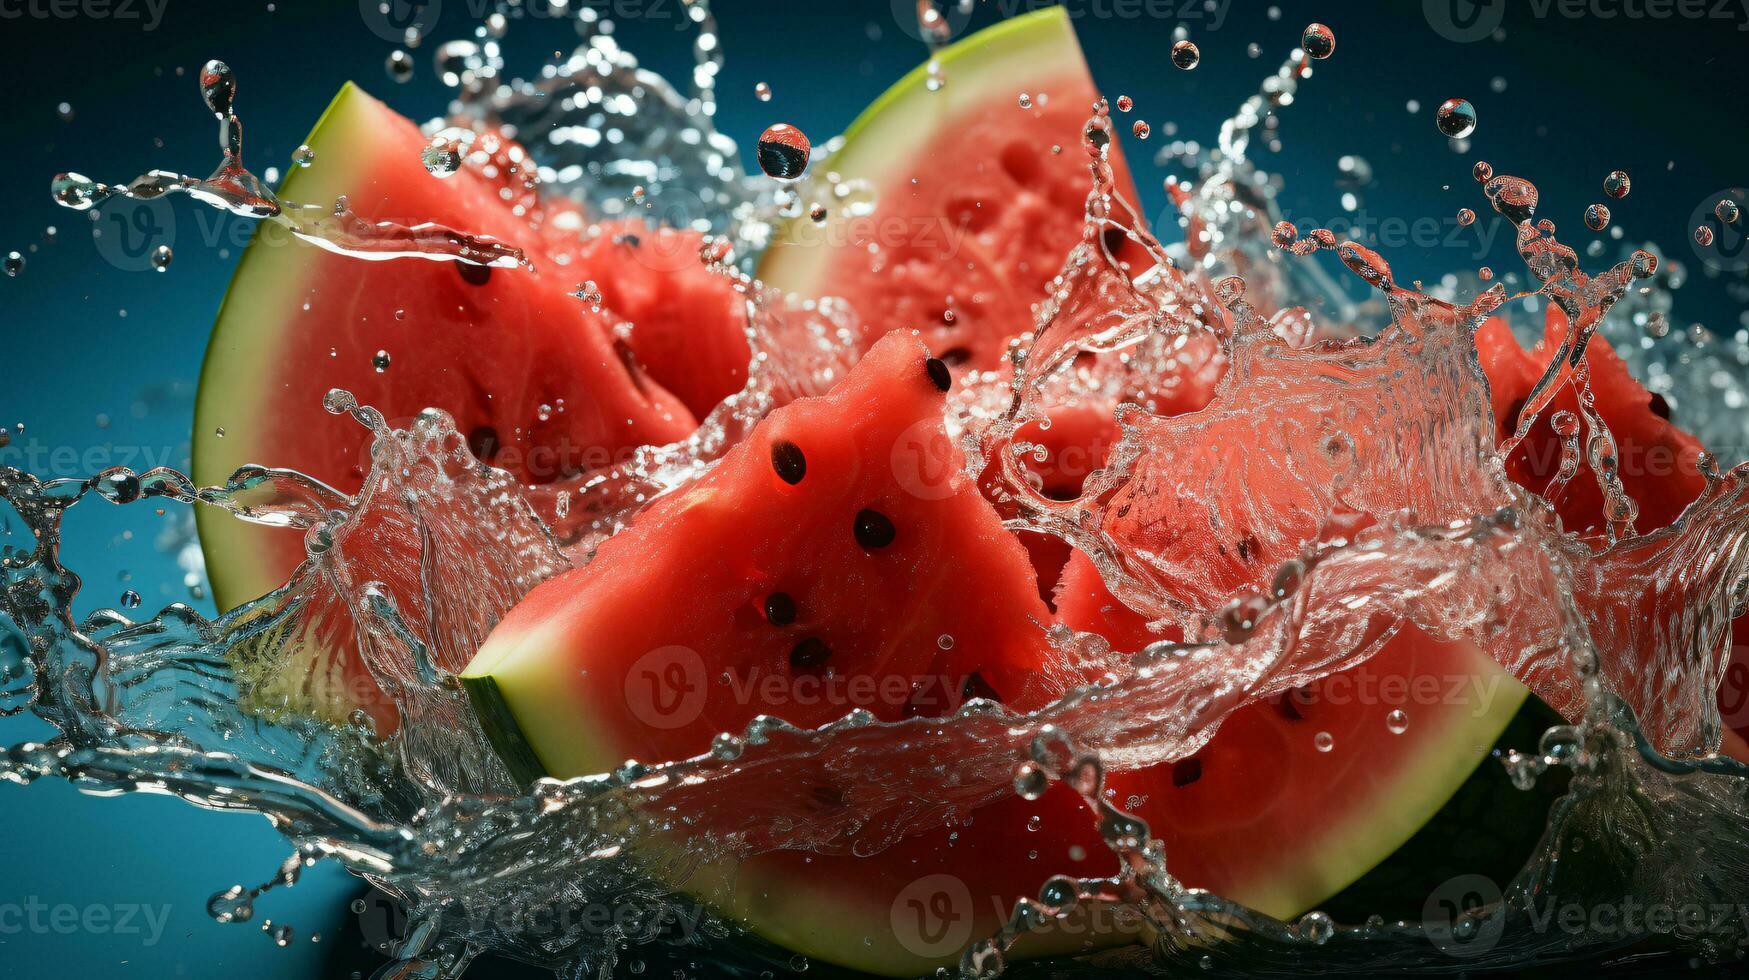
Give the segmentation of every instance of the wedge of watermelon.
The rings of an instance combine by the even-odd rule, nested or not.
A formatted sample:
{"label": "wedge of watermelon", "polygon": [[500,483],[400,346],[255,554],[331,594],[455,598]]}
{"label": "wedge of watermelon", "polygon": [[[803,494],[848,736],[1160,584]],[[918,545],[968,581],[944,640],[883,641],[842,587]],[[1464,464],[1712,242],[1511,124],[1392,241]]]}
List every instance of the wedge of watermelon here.
{"label": "wedge of watermelon", "polygon": [[[634,226],[602,226],[579,240],[580,217],[561,203],[541,202],[527,180],[531,165],[517,145],[488,132],[474,142],[481,155],[447,180],[431,176],[420,163],[426,140],[417,126],[350,84],[342,89],[305,141],[316,153],[311,167],[292,169],[279,193],[287,201],[326,203],[342,197],[360,217],[410,226],[428,222],[495,238],[525,250],[533,268],[493,268],[411,258],[371,262],[319,249],[264,223],[245,253],[215,323],[201,377],[192,444],[194,477],[203,484],[223,483],[240,465],[261,464],[298,469],[348,493],[358,490],[369,444],[363,428],[324,412],[323,395],[342,387],[401,425],[429,406],[450,412],[476,455],[534,484],[613,463],[637,446],[683,439],[712,405],[744,383],[748,357],[739,298],[728,283],[693,262],[642,262],[642,250],[696,253],[696,235]],[[215,598],[225,609],[279,586],[305,557],[301,534],[242,523],[214,510],[197,515]],[[308,658],[283,684],[285,707],[343,720],[356,705],[378,709],[368,675],[338,638],[313,639]],[[601,311],[570,293],[585,279],[601,284]],[[552,260],[555,245],[567,250],[565,266]]]}
{"label": "wedge of watermelon", "polygon": [[[1068,252],[1083,234],[1084,204],[1093,185],[1081,135],[1098,97],[1065,8],[1052,7],[1008,19],[940,51],[935,59],[948,82],[931,92],[927,66],[919,66],[863,112],[845,133],[843,147],[824,164],[845,178],[867,184],[876,195],[872,214],[822,228],[803,218],[784,228],[760,262],[758,276],[768,283],[804,296],[832,295],[848,299],[867,324],[868,343],[895,328],[916,329],[949,366],[988,370],[1001,366],[1008,341],[1032,329],[1032,305],[1042,300]],[[1137,198],[1116,142],[1108,149],[1117,189],[1133,203]]]}

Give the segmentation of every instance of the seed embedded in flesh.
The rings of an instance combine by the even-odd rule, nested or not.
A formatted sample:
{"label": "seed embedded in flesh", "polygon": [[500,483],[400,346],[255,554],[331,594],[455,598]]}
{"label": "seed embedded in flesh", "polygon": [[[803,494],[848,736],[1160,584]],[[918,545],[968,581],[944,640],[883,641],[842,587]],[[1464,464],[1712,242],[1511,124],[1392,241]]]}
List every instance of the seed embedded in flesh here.
{"label": "seed embedded in flesh", "polygon": [[780,626],[789,625],[797,619],[797,607],[792,597],[786,593],[780,592],[774,592],[765,599],[764,609],[768,622],[773,625]]}
{"label": "seed embedded in flesh", "polygon": [[940,391],[945,392],[950,390],[952,382],[950,371],[944,361],[934,357],[930,357],[925,361],[926,372],[930,380]]}
{"label": "seed embedded in flesh", "polygon": [[1171,777],[1174,787],[1182,787],[1197,781],[1202,776],[1202,762],[1193,756],[1176,762],[1173,766]]}
{"label": "seed embedded in flesh", "polygon": [[490,279],[492,272],[492,267],[476,263],[456,259],[455,264],[458,273],[465,282],[477,286],[486,284]]}
{"label": "seed embedded in flesh", "polygon": [[806,474],[806,459],[801,449],[795,444],[787,440],[778,440],[773,443],[771,453],[772,464],[775,472],[786,483],[793,486],[799,484]]}
{"label": "seed embedded in flesh", "polygon": [[797,670],[809,670],[823,665],[831,656],[831,652],[825,642],[816,637],[808,637],[795,645],[790,652],[789,661],[791,668]]}
{"label": "seed embedded in flesh", "polygon": [[889,518],[877,511],[870,509],[863,509],[856,515],[853,527],[853,532],[856,540],[865,550],[876,550],[887,547],[895,540],[896,530]]}

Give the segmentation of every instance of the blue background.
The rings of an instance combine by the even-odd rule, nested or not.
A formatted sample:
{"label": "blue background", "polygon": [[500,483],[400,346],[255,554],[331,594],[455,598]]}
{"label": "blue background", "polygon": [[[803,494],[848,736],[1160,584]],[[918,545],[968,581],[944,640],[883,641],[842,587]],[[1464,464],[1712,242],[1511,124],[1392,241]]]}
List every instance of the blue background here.
{"label": "blue background", "polygon": [[[1632,196],[1610,205],[1629,235],[1661,241],[1693,270],[1672,322],[1736,331],[1741,304],[1686,250],[1690,213],[1709,193],[1748,182],[1744,134],[1749,12],[1722,19],[1599,17],[1623,5],[1598,1],[1578,20],[1516,1],[1504,10],[1504,38],[1457,44],[1435,32],[1420,2],[1279,3],[1231,3],[1215,15],[1186,0],[1086,0],[1069,4],[1103,90],[1130,94],[1155,133],[1144,145],[1124,133],[1149,214],[1162,211],[1161,172],[1147,163],[1175,121],[1179,137],[1211,142],[1219,123],[1273,70],[1311,19],[1332,25],[1339,45],[1281,119],[1284,152],[1263,159],[1286,179],[1283,206],[1304,225],[1340,216],[1337,158],[1361,154],[1376,171],[1364,205],[1372,218],[1448,218],[1462,206],[1487,211],[1468,170],[1477,157],[1535,181],[1567,240],[1587,241],[1579,216],[1611,168],[1634,175]],[[205,2],[166,0],[156,23],[142,0],[52,8],[47,0],[0,0],[0,83],[8,95],[0,135],[0,250],[25,253],[24,273],[0,283],[0,424],[24,423],[4,461],[48,475],[82,477],[106,465],[186,465],[193,390],[208,329],[249,227],[181,200],[169,211],[176,258],[163,275],[94,242],[90,217],[52,204],[49,177],[64,169],[118,182],[154,166],[204,175],[217,160],[215,123],[200,103],[194,77],[206,58],[222,58],[236,70],[250,166],[281,168],[340,83],[350,78],[420,120],[442,111],[448,97],[430,71],[436,41],[464,35],[475,0],[447,0],[441,27],[416,51],[414,80],[397,85],[383,67],[394,45],[368,30],[357,0]],[[163,798],[87,799],[61,784],[1,788],[0,903],[169,905],[169,926],[158,945],[115,934],[0,933],[0,976],[209,976],[233,968],[259,975],[310,976],[322,972],[356,882],[326,866],[263,901],[255,924],[218,926],[204,912],[214,890],[268,879],[289,848],[260,818],[212,814]],[[816,3],[718,0],[728,65],[720,88],[722,129],[746,146],[770,122],[789,121],[822,141],[922,56],[895,16],[910,0]],[[180,514],[81,506],[67,535],[68,564],[86,575],[81,612],[138,589],[148,607],[195,599],[156,539]],[[663,74],[683,78],[691,56],[678,0],[619,0],[620,40]],[[1518,265],[1503,234],[1485,257],[1470,242],[1385,248],[1401,282],[1483,264],[1505,271]],[[576,38],[566,22],[522,22],[507,40],[512,73],[526,73]],[[1433,128],[1433,107],[1452,95],[1472,99],[1482,119],[1471,153],[1459,156]],[[1166,60],[1173,26],[1182,21],[1202,48],[1201,67],[1181,73]],[[263,917],[295,925],[296,941],[281,950],[256,928]],[[30,718],[0,722],[5,742],[45,734]],[[983,0],[976,25],[1037,3]],[[752,96],[759,80],[775,90],[768,104]]]}

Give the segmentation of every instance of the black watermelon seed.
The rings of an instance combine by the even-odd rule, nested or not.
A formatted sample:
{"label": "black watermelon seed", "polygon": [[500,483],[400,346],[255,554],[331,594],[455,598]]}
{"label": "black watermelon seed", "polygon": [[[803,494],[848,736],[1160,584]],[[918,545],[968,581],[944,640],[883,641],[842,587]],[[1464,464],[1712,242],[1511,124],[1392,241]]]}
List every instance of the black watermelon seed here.
{"label": "black watermelon seed", "polygon": [[791,441],[779,440],[772,444],[772,465],[778,476],[787,484],[798,485],[804,477],[806,472],[806,459],[801,449]]}
{"label": "black watermelon seed", "polygon": [[950,372],[944,361],[934,357],[929,357],[926,361],[926,371],[930,379],[940,391],[946,392],[950,390],[952,381]]}
{"label": "black watermelon seed", "polygon": [[1652,393],[1650,407],[1653,414],[1664,420],[1670,420],[1672,416],[1671,408],[1665,397],[1658,393]]}
{"label": "black watermelon seed", "polygon": [[492,267],[475,263],[464,262],[457,260],[455,264],[458,272],[463,280],[472,285],[483,285],[488,282],[492,273]]}
{"label": "black watermelon seed", "polygon": [[797,619],[797,608],[792,597],[785,593],[777,592],[768,596],[765,601],[764,608],[767,620],[773,625],[782,626],[792,624]]}
{"label": "black watermelon seed", "polygon": [[471,430],[467,437],[469,449],[473,456],[480,461],[489,463],[499,448],[499,438],[495,428],[488,426],[480,426]]}
{"label": "black watermelon seed", "polygon": [[1281,694],[1274,700],[1278,710],[1285,718],[1291,721],[1298,721],[1303,720],[1303,715],[1299,710],[1290,694]]}
{"label": "black watermelon seed", "polygon": [[808,637],[794,646],[789,655],[790,665],[793,670],[808,670],[821,666],[830,658],[831,652],[828,646],[817,637]]}
{"label": "black watermelon seed", "polygon": [[896,530],[889,518],[879,512],[871,509],[862,509],[856,516],[853,529],[855,538],[864,549],[875,550],[883,548],[891,544],[896,536]]}
{"label": "black watermelon seed", "polygon": [[976,698],[980,698],[995,702],[1002,700],[998,692],[992,687],[978,673],[974,672],[966,677],[961,689],[961,703]]}
{"label": "black watermelon seed", "polygon": [[1191,757],[1177,761],[1174,765],[1172,772],[1172,782],[1175,787],[1182,787],[1197,781],[1202,776],[1202,762],[1197,758]]}

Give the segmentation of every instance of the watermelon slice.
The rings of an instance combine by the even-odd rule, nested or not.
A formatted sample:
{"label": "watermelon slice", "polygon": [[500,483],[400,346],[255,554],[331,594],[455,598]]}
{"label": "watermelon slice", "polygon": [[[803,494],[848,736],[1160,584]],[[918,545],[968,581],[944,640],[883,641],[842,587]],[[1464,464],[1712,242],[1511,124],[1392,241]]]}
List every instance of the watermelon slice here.
{"label": "watermelon slice", "polygon": [[[948,81],[931,92],[928,69],[920,65],[857,117],[825,168],[870,187],[876,195],[873,214],[823,228],[801,218],[780,233],[761,261],[757,275],[769,284],[806,297],[830,295],[847,299],[866,323],[868,343],[894,328],[919,329],[926,344],[954,368],[997,369],[1011,339],[1032,331],[1032,305],[1042,300],[1068,252],[1082,237],[1084,205],[1092,184],[1081,135],[1098,97],[1066,9],[1053,7],[1008,19],[942,50],[935,59]],[[1116,142],[1108,150],[1117,188],[1132,204],[1137,198]]]}
{"label": "watermelon slice", "polygon": [[[316,154],[309,168],[292,168],[279,192],[288,201],[323,204],[341,198],[363,219],[413,225],[430,222],[523,248],[534,268],[488,268],[447,260],[365,261],[319,249],[264,223],[241,260],[209,341],[196,407],[193,474],[201,483],[221,483],[243,463],[266,463],[301,470],[349,493],[358,488],[366,461],[365,431],[324,412],[323,394],[343,387],[399,423],[432,406],[449,412],[479,455],[530,483],[545,483],[614,461],[634,446],[684,439],[704,412],[744,381],[747,357],[739,302],[730,284],[696,265],[637,261],[654,232],[604,226],[578,250],[576,213],[537,201],[521,175],[533,168],[518,146],[488,133],[475,142],[494,151],[446,180],[433,177],[420,163],[427,140],[413,123],[348,83],[305,140]],[[200,527],[216,598],[226,608],[278,586],[303,557],[301,538],[202,512]],[[571,294],[586,279],[601,284],[602,312]],[[636,325],[627,340],[617,340],[614,327],[624,319]],[[570,253],[562,266],[552,259],[558,242]]]}
{"label": "watermelon slice", "polygon": [[[480,155],[447,180],[432,176],[420,163],[427,140],[414,124],[350,84],[342,88],[305,142],[316,152],[313,166],[292,169],[279,192],[287,202],[331,202],[340,197],[362,218],[411,226],[431,222],[523,248],[533,269],[488,267],[414,258],[372,261],[331,253],[264,223],[243,256],[215,324],[201,377],[192,445],[194,478],[202,484],[222,484],[244,463],[296,468],[348,493],[357,492],[367,463],[368,435],[362,427],[324,412],[323,395],[343,387],[400,426],[429,406],[450,412],[476,455],[530,483],[545,483],[616,462],[636,446],[681,440],[716,402],[743,386],[748,360],[741,300],[730,284],[695,262],[645,261],[646,253],[696,255],[696,234],[604,225],[581,238],[582,218],[565,202],[541,202],[523,175],[532,167],[519,146],[487,132],[474,141]],[[205,508],[196,516],[216,600],[225,609],[280,586],[306,556],[299,532],[249,525]],[[395,722],[344,635],[311,637],[299,662],[260,692],[275,706],[338,720],[364,706],[386,732]],[[600,310],[571,294],[586,279],[600,285]]]}

